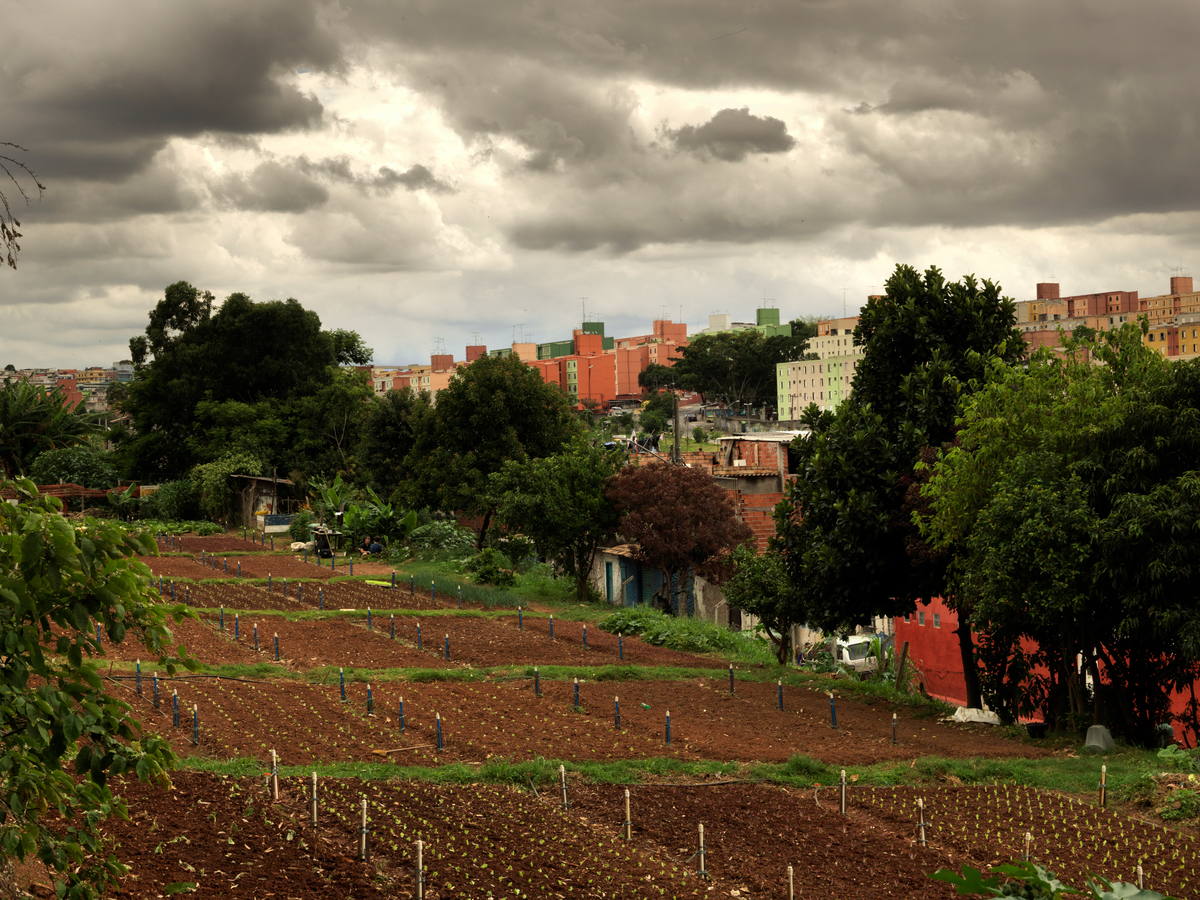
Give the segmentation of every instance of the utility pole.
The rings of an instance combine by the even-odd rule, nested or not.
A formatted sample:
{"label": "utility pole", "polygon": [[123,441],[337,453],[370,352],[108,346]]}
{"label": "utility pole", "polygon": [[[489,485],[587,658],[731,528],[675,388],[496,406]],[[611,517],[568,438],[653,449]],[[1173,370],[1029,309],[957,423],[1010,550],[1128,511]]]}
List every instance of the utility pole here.
{"label": "utility pole", "polygon": [[674,431],[673,450],[673,462],[676,464],[682,464],[682,460],[680,448],[680,435],[681,429],[679,407],[679,396],[676,390],[672,390],[673,402]]}

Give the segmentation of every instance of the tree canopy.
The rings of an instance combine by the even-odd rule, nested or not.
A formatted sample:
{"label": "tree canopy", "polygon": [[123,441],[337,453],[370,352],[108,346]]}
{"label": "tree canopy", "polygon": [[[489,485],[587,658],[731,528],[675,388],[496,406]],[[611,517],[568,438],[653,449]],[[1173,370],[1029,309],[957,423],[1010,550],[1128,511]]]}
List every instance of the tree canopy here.
{"label": "tree canopy", "polygon": [[444,390],[438,392],[436,406],[420,410],[411,420],[415,440],[405,460],[406,478],[402,491],[413,507],[465,512],[482,517],[479,538],[481,547],[497,503],[488,490],[488,477],[501,471],[506,463],[543,458],[559,453],[583,429],[560,388],[547,383],[538,371],[514,356],[502,357],[483,356],[457,372]]}
{"label": "tree canopy", "polygon": [[700,393],[707,402],[719,402],[732,406],[751,406],[762,407],[773,405],[776,399],[776,363],[805,359],[809,338],[815,334],[815,328],[805,320],[795,320],[792,324],[793,336],[765,336],[757,330],[750,330],[699,335],[679,351],[673,369],[676,385]]}
{"label": "tree canopy", "polygon": [[123,867],[106,851],[97,825],[107,814],[125,815],[125,806],[107,787],[107,778],[125,773],[162,781],[174,758],[165,738],[143,734],[128,705],[106,694],[94,658],[105,656],[105,645],[135,638],[172,673],[176,662],[166,654],[171,636],[166,622],[189,614],[183,606],[167,607],[150,587],[148,569],[129,556],[156,552],[149,536],[130,536],[116,524],[89,518],[79,527],[61,515],[61,504],[55,498],[39,498],[31,481],[0,483],[16,490],[17,504],[0,503],[0,628],[5,636],[5,653],[0,659],[0,765],[4,780],[4,816],[0,818],[0,853],[12,860],[38,859],[61,880],[62,896],[85,899],[114,884]]}
{"label": "tree canopy", "polygon": [[[1200,555],[1200,368],[1193,362],[1170,362],[1142,344],[1142,330],[1132,323],[1116,331],[1067,341],[1064,357],[1042,353],[1031,361],[1028,371],[996,368],[990,383],[972,398],[963,416],[958,443],[938,461],[923,491],[931,505],[922,525],[931,542],[953,550],[952,579],[974,626],[983,633],[984,683],[994,707],[1010,718],[1038,709],[1058,727],[1103,722],[1132,741],[1151,743],[1155,727],[1170,718],[1170,691],[1192,685],[1200,672]],[[1193,731],[1200,734],[1200,710],[1192,708],[1185,717]]]}
{"label": "tree canopy", "polygon": [[150,314],[145,334],[131,338],[130,346],[136,377],[129,385],[123,408],[131,417],[121,448],[129,475],[174,479],[198,463],[212,461],[232,450],[260,455],[268,465],[309,475],[331,473],[346,464],[350,431],[365,418],[365,401],[373,392],[361,388],[362,377],[341,371],[337,367],[370,362],[371,353],[353,331],[322,331],[319,317],[295,300],[256,302],[241,292],[230,295],[214,314],[212,294],[181,281],[167,287],[164,297]]}
{"label": "tree canopy", "polygon": [[620,515],[619,534],[638,546],[637,554],[642,563],[663,571],[664,585],[655,596],[665,611],[677,612],[679,596],[685,592],[688,575],[718,578],[725,575],[727,556],[752,536],[749,528],[739,520],[727,493],[707,473],[697,469],[655,461],[641,465],[628,464],[610,480],[607,495]]}
{"label": "tree canopy", "polygon": [[780,556],[774,553],[758,554],[752,544],[746,543],[736,549],[729,559],[734,573],[723,586],[722,591],[730,608],[744,611],[756,617],[762,630],[775,648],[777,661],[782,665],[791,661],[791,628],[807,619],[797,601],[797,595]]}
{"label": "tree canopy", "polygon": [[12,477],[28,473],[38,455],[47,451],[85,444],[97,431],[83,413],[83,403],[69,407],[62,391],[56,388],[48,392],[24,380],[7,382],[0,386],[0,477]]}
{"label": "tree canopy", "polygon": [[606,451],[581,439],[577,439],[562,452],[548,457],[507,462],[500,472],[491,476],[489,488],[497,503],[497,523],[515,530],[532,540],[540,557],[554,561],[559,572],[575,580],[577,600],[588,601],[588,581],[596,552],[601,544],[615,533],[618,522],[616,509],[606,495],[609,480],[621,467],[624,457],[622,451]]}
{"label": "tree canopy", "polygon": [[[871,300],[861,315],[853,340],[865,350],[853,381],[853,393],[832,413],[810,408],[802,419],[812,433],[793,442],[796,475],[776,511],[777,537],[773,546],[783,554],[793,583],[806,592],[809,623],[828,631],[844,631],[878,616],[893,616],[913,611],[916,601],[947,594],[946,558],[929,552],[910,519],[915,470],[925,449],[952,440],[961,403],[985,377],[991,360],[1007,366],[1023,358],[1024,344],[1014,326],[1014,306],[994,283],[969,276],[950,284],[935,267],[920,275],[913,267],[898,265],[883,297]],[[971,637],[965,616],[959,632],[970,705],[979,706]]]}

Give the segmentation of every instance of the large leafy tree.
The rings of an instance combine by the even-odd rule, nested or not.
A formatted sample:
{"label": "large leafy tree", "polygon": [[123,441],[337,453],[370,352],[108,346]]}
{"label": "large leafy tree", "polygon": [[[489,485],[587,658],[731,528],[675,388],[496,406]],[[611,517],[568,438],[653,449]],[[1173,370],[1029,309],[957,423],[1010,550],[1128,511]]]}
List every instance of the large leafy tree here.
{"label": "large leafy tree", "polygon": [[0,476],[11,477],[28,473],[38,455],[47,451],[85,444],[96,430],[83,413],[83,403],[70,407],[61,391],[55,388],[49,392],[24,380],[7,382],[0,387]]}
{"label": "large leafy tree", "polygon": [[780,555],[774,553],[758,554],[754,546],[748,543],[739,547],[729,558],[734,572],[721,589],[730,608],[744,611],[756,617],[761,628],[775,648],[777,661],[781,664],[789,663],[791,655],[792,627],[806,620],[803,611],[796,601],[796,594]]}
{"label": "large leafy tree", "polygon": [[369,406],[363,428],[361,449],[359,455],[363,476],[382,497],[393,498],[404,479],[404,460],[415,440],[414,421],[431,409],[432,401],[428,392],[415,392],[409,387],[388,391],[373,404]]}
{"label": "large leafy tree", "polygon": [[798,320],[793,324],[793,335],[767,337],[755,330],[700,335],[680,350],[673,371],[678,386],[700,393],[707,402],[720,402],[732,406],[764,406],[773,404],[776,398],[776,364],[805,358],[808,340],[815,331],[808,323]]}
{"label": "large leafy tree", "polygon": [[9,860],[39,859],[60,881],[59,897],[88,898],[113,885],[122,868],[103,845],[97,824],[109,814],[126,815],[125,806],[107,787],[108,777],[125,774],[162,781],[174,759],[166,739],[143,734],[128,705],[106,694],[96,660],[104,657],[105,645],[135,638],[173,672],[176,662],[166,655],[169,642],[168,618],[188,615],[183,607],[167,607],[150,587],[148,569],[128,556],[155,552],[151,538],[129,535],[115,524],[89,519],[80,527],[62,516],[59,500],[37,496],[32,481],[0,482],[17,503],[0,502],[0,630],[5,636],[5,653],[0,659],[0,762],[4,787],[0,819],[0,855]]}
{"label": "large leafy tree", "polygon": [[727,556],[752,536],[750,529],[739,519],[726,491],[702,470],[654,461],[645,465],[627,465],[610,480],[607,495],[620,515],[619,534],[637,546],[638,558],[645,564],[662,570],[665,582],[656,597],[664,611],[677,612],[679,596],[685,592],[689,574],[718,579],[726,574]]}
{"label": "large leafy tree", "polygon": [[616,509],[606,495],[608,481],[621,467],[625,455],[619,451],[607,451],[578,438],[561,453],[548,457],[509,462],[490,479],[490,489],[497,502],[497,522],[524,535],[533,541],[540,556],[554,561],[559,571],[575,580],[577,598],[581,603],[588,600],[588,583],[596,552],[601,544],[615,533],[618,522]]}
{"label": "large leafy tree", "polygon": [[89,445],[77,445],[44,452],[37,456],[30,470],[30,478],[37,484],[73,483],[90,489],[108,489],[118,484],[118,473],[109,458],[111,454],[100,451]]}
{"label": "large leafy tree", "polygon": [[[1140,328],[1131,324],[1115,332],[1068,342],[1066,357],[1035,357],[1027,371],[997,370],[989,386],[974,397],[963,418],[959,444],[940,458],[924,490],[932,508],[923,525],[931,541],[953,552],[952,579],[975,626],[983,633],[985,681],[998,709],[1012,716],[1037,708],[1061,726],[1102,720],[1131,740],[1152,741],[1155,726],[1169,718],[1169,693],[1193,684],[1200,670],[1200,473],[1195,450],[1200,444],[1200,369],[1193,363],[1170,363],[1142,344]],[[1200,733],[1200,710],[1192,709],[1188,723]],[[1095,685],[1090,697],[1084,673]]]}
{"label": "large leafy tree", "polygon": [[539,372],[514,356],[501,357],[484,356],[453,375],[448,386],[438,393],[436,406],[422,411],[413,419],[414,443],[404,462],[407,476],[403,490],[409,502],[416,507],[465,512],[480,517],[479,544],[481,548],[496,507],[496,500],[488,491],[488,479],[511,461],[544,458],[560,452],[582,429],[561,389],[544,381]]}
{"label": "large leafy tree", "polygon": [[[333,458],[340,457],[341,436],[296,459],[284,457],[302,438],[301,420],[312,417],[305,401],[338,384],[331,367],[367,363],[372,355],[355,332],[321,330],[320,318],[294,299],[256,303],[243,293],[231,294],[215,313],[213,295],[183,281],[169,286],[151,314],[145,334],[131,338],[130,347],[136,374],[122,407],[130,416],[130,427],[121,444],[129,475],[176,478],[197,464],[223,456],[232,446],[240,451],[269,454],[268,465],[284,469],[315,469],[329,462],[316,458],[333,448]],[[282,422],[283,433],[266,423]]]}
{"label": "large leafy tree", "polygon": [[[871,300],[863,311],[853,339],[865,349],[854,380],[852,394],[833,414],[810,410],[804,417],[812,433],[794,443],[796,473],[778,510],[776,549],[783,554],[793,583],[805,590],[810,623],[827,630],[841,631],[869,621],[872,616],[892,616],[913,611],[916,601],[942,595],[955,604],[946,575],[946,555],[929,552],[911,521],[911,496],[922,451],[953,439],[961,403],[986,376],[990,360],[1008,366],[1024,357],[1024,343],[1014,327],[1015,309],[996,284],[969,276],[952,284],[934,267],[923,273],[899,264],[888,282],[885,296]],[[968,615],[962,615],[958,632],[970,706],[981,705]]]}

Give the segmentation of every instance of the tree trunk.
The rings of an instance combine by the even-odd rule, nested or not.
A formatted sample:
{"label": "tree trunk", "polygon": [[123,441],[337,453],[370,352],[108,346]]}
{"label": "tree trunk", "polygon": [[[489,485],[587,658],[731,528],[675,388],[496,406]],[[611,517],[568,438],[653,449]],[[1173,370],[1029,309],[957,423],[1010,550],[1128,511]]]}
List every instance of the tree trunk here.
{"label": "tree trunk", "polygon": [[969,621],[964,611],[960,610],[958,617],[959,624],[956,630],[959,640],[959,645],[965,684],[967,704],[968,708],[981,708],[983,703],[980,682],[974,652]]}
{"label": "tree trunk", "polygon": [[479,534],[477,544],[477,550],[481,551],[484,546],[485,537],[489,527],[493,509],[489,507],[485,512]]}

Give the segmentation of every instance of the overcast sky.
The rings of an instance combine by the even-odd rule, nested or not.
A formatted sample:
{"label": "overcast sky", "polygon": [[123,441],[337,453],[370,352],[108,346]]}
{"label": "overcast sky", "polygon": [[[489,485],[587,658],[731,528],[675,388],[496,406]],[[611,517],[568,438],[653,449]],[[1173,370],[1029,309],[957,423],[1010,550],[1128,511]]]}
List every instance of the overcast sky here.
{"label": "overcast sky", "polygon": [[423,361],[440,340],[459,359],[476,336],[490,347],[567,338],[585,314],[615,336],[646,333],[659,316],[701,327],[713,311],[749,321],[764,299],[791,317],[851,313],[900,263],[992,278],[1014,299],[1030,299],[1037,281],[1059,280],[1064,294],[1120,289],[1164,294],[1174,267],[1191,265],[1200,223],[1200,5],[1195,0],[942,2],[938,0],[655,0],[240,0],[181,4],[150,0],[0,0],[0,140],[18,143],[47,191],[27,207],[5,186],[25,234],[18,271],[0,270],[0,365],[80,367],[122,360],[167,284],[184,279],[223,298],[236,290],[261,300],[295,297],[330,326],[358,330],[381,363]]}

